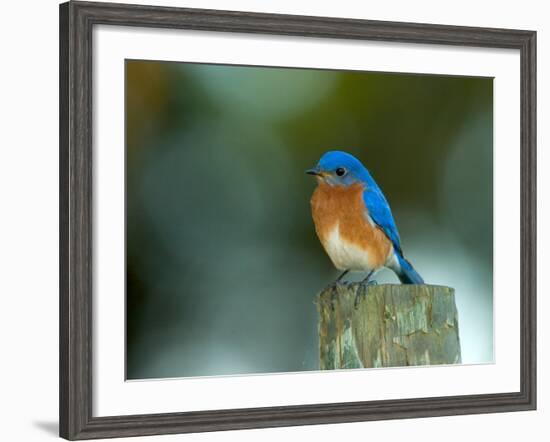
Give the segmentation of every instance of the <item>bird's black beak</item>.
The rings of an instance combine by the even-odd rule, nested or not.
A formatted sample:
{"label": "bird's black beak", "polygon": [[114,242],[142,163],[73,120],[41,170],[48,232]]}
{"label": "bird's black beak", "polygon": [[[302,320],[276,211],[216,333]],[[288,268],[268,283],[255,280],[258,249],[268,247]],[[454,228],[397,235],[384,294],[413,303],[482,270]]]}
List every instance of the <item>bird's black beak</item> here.
{"label": "bird's black beak", "polygon": [[318,167],[314,167],[316,168],[312,168],[305,171],[306,174],[317,176],[320,175],[320,171]]}

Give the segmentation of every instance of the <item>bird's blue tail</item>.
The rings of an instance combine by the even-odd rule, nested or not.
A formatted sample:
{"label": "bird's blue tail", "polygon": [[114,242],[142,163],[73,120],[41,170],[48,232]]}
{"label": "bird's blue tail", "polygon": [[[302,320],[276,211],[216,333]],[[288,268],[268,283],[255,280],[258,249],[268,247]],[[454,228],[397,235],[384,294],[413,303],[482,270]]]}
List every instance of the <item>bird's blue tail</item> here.
{"label": "bird's blue tail", "polygon": [[424,284],[424,280],[412,266],[409,261],[405,258],[399,253],[396,253],[399,261],[400,267],[400,271],[396,272],[402,284]]}

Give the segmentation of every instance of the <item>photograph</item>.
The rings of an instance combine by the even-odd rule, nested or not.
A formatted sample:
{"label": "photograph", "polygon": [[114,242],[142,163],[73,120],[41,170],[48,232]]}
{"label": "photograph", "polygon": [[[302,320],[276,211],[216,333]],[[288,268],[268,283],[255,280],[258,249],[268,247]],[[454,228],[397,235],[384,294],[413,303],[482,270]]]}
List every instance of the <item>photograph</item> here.
{"label": "photograph", "polygon": [[60,402],[60,434],[68,439],[137,436],[415,418],[532,410],[536,408],[536,30],[454,25],[438,20],[427,22],[278,14],[256,12],[70,2],[60,8]]}
{"label": "photograph", "polygon": [[493,77],[216,64],[125,59],[126,320],[126,380],[285,373],[335,369],[371,369],[448,364],[490,364],[494,363],[493,221]]}
{"label": "photograph", "polygon": [[550,326],[543,313],[550,310],[550,281],[544,275],[550,252],[550,211],[549,134],[550,88],[544,85],[550,71],[550,18],[546,2],[485,2],[465,0],[453,5],[432,0],[373,2],[161,0],[31,0],[5,3],[1,30],[3,43],[1,159],[2,205],[2,350],[0,442],[86,441],[171,442],[347,442],[351,440],[393,442],[541,441],[550,421],[550,383],[539,379],[550,371]]}

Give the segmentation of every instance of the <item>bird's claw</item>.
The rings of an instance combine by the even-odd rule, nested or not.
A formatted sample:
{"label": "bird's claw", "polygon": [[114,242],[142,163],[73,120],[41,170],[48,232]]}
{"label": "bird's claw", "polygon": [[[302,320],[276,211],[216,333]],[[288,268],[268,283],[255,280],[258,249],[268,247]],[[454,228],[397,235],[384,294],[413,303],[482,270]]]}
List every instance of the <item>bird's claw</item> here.
{"label": "bird's claw", "polygon": [[361,296],[363,296],[364,295],[360,292],[358,292],[355,297],[354,304],[354,309],[357,310],[359,305],[360,299],[361,301]]}
{"label": "bird's claw", "polygon": [[368,290],[369,286],[373,285],[377,285],[377,281],[371,280],[373,281],[362,281],[361,285],[359,286],[357,291],[356,294],[354,302],[354,308],[357,310],[361,301],[362,300],[366,299],[368,292]]}
{"label": "bird's claw", "polygon": [[331,308],[333,312],[335,309],[335,305],[337,298],[337,284],[336,282],[332,284],[331,289],[331,293],[330,298]]}

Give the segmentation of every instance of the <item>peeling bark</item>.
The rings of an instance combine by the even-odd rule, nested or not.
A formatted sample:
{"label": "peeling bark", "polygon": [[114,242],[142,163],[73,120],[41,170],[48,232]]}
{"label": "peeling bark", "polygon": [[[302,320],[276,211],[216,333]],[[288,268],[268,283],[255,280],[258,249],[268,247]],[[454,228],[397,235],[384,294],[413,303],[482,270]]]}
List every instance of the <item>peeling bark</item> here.
{"label": "peeling bark", "polygon": [[454,289],[442,286],[389,284],[366,286],[360,283],[344,283],[328,287],[319,294],[316,303],[319,311],[320,369],[387,367],[447,364],[456,364],[461,362],[457,309],[455,304]]}

